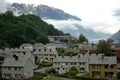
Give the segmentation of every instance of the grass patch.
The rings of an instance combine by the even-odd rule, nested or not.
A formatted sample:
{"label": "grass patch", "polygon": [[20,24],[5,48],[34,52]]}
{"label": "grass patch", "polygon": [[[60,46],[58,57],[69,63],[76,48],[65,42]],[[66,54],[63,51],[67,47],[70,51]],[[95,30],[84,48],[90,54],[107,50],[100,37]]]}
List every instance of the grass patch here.
{"label": "grass patch", "polygon": [[45,67],[49,67],[53,65],[53,63],[52,62],[42,61],[43,62],[38,61],[37,60],[36,65],[39,65]]}
{"label": "grass patch", "polygon": [[89,77],[89,73],[85,73],[85,74],[79,76],[82,77],[88,78]]}
{"label": "grass patch", "polygon": [[56,77],[52,77],[43,79],[41,80],[63,80],[63,79]]}

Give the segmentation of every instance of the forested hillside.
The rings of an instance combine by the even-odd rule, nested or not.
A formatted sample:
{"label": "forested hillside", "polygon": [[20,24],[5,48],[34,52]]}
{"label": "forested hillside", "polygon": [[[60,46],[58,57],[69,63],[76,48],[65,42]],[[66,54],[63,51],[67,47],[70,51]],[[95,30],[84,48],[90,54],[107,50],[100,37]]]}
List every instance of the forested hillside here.
{"label": "forested hillside", "polygon": [[22,15],[18,17],[13,15],[13,13],[9,11],[4,14],[0,14],[0,48],[9,47],[16,47],[22,44],[23,43],[31,43],[33,44],[37,42],[47,43],[48,41],[48,35],[64,35],[64,33],[63,32],[56,29],[51,25],[46,23],[46,22],[43,21],[38,17],[34,15]]}

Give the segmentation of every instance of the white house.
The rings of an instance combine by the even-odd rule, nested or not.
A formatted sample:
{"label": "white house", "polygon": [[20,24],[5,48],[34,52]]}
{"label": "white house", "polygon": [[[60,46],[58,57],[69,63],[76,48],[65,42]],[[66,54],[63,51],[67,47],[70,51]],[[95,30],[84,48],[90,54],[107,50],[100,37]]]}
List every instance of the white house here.
{"label": "white house", "polygon": [[11,55],[7,56],[5,59],[3,64],[2,65],[2,77],[5,78],[9,78],[7,79],[12,78],[28,78],[33,76],[33,70],[35,65],[34,56],[28,51],[21,50],[17,49],[19,50],[12,50],[12,51]]}
{"label": "white house", "polygon": [[80,71],[78,72],[88,72],[88,60],[86,56],[86,58],[82,56],[80,54],[76,56],[56,56],[56,57],[53,61],[53,67],[60,73],[64,73],[68,71],[69,71],[70,68],[74,66],[75,67]]}
{"label": "white house", "polygon": [[27,43],[20,45],[20,48],[25,49],[29,49],[31,52],[33,49],[33,45],[29,44],[30,43]]}
{"label": "white house", "polygon": [[43,61],[48,61],[52,62],[54,58],[57,54],[57,52],[54,45],[52,44],[48,44],[44,45],[40,43],[36,44],[35,43],[34,50],[33,55],[34,55],[36,60]]}

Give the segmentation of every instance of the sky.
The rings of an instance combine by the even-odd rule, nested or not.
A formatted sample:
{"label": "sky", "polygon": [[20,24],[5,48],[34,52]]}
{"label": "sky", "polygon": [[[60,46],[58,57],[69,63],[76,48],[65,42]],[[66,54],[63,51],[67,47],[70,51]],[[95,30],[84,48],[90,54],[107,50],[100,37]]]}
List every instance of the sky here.
{"label": "sky", "polygon": [[[9,2],[14,3],[14,2],[30,4],[34,4],[38,5],[39,4],[43,4],[54,7],[60,9],[61,9],[66,12],[73,15],[77,16],[82,19],[83,23],[81,24],[88,25],[86,26],[90,25],[89,28],[92,27],[93,27],[94,30],[112,34],[118,31],[120,29],[119,25],[120,26],[119,22],[120,18],[120,0],[6,0],[6,1],[7,2]],[[4,0],[0,0],[1,1],[5,1]]]}

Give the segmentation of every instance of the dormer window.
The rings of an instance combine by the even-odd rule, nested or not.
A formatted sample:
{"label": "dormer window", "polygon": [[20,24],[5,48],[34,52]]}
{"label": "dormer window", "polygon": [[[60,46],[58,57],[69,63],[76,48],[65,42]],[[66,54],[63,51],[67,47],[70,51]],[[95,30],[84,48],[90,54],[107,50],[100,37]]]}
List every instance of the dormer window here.
{"label": "dormer window", "polygon": [[26,53],[27,52],[23,52],[24,56]]}
{"label": "dormer window", "polygon": [[39,49],[39,53],[41,50],[42,49]]}
{"label": "dormer window", "polygon": [[46,48],[43,50],[46,51]]}

